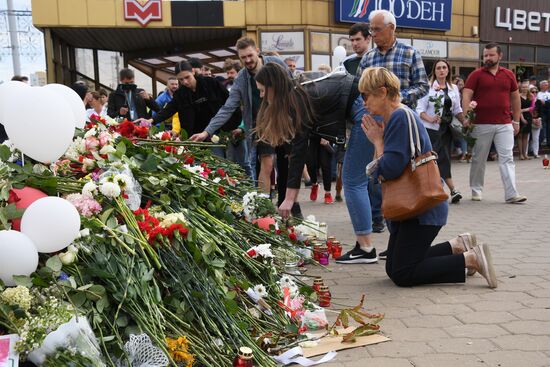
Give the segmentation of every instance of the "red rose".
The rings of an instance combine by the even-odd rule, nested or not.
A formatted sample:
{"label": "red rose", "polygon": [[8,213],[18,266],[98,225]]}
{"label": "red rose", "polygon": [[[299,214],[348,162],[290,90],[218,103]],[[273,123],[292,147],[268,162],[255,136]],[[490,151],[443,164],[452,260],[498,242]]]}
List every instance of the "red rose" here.
{"label": "red rose", "polygon": [[222,186],[218,186],[218,192],[221,196],[225,196],[225,191],[223,187]]}
{"label": "red rose", "polygon": [[147,127],[143,126],[135,126],[134,131],[135,135],[140,138],[144,138],[143,139],[147,138],[149,133],[149,129]]}
{"label": "red rose", "polygon": [[171,140],[171,134],[168,132],[164,132],[161,137],[161,140]]}
{"label": "red rose", "polygon": [[192,156],[188,156],[185,160],[185,162],[184,163],[188,165],[192,165],[194,162],[194,158]]}
{"label": "red rose", "polygon": [[226,176],[225,172],[222,168],[218,168],[216,171],[219,176],[224,177]]}
{"label": "red rose", "polygon": [[125,121],[118,125],[116,129],[116,131],[120,134],[125,137],[130,138],[132,137],[134,132],[135,126],[132,122],[125,120]]}
{"label": "red rose", "polygon": [[289,239],[294,242],[297,241],[297,237],[295,233],[292,232],[288,234]]}

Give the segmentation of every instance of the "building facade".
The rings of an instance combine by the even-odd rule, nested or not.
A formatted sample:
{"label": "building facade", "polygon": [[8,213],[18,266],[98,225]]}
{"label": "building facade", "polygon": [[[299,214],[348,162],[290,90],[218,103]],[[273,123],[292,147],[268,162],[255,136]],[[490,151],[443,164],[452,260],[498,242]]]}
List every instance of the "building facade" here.
{"label": "building facade", "polygon": [[320,64],[335,64],[331,53],[336,46],[342,45],[351,53],[347,32],[352,23],[367,20],[369,12],[374,9],[387,9],[395,13],[398,21],[398,38],[416,47],[422,53],[429,74],[433,62],[439,58],[447,58],[453,66],[453,74],[466,75],[480,65],[480,4],[488,0],[269,0],[201,1],[121,0],[33,0],[33,23],[45,33],[48,64],[48,80],[67,84],[76,78],[87,78],[97,86],[110,87],[118,69],[126,65],[134,67],[148,77],[151,90],[156,91],[172,72],[174,63],[195,54],[203,54],[205,63],[213,67],[215,73],[220,73],[224,57],[236,58],[235,41],[244,35],[254,38],[263,52],[276,52],[283,57],[293,57],[297,62],[298,68],[305,70],[315,69]]}

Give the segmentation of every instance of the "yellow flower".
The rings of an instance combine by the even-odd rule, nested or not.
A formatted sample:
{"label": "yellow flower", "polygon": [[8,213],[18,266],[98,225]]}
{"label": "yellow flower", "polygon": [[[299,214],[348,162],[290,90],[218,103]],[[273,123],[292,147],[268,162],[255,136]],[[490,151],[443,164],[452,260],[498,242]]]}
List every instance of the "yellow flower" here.
{"label": "yellow flower", "polygon": [[168,351],[172,359],[176,362],[184,362],[186,367],[191,367],[194,362],[194,356],[188,352],[189,342],[185,336],[177,338],[179,339],[166,338],[166,342],[168,349]]}

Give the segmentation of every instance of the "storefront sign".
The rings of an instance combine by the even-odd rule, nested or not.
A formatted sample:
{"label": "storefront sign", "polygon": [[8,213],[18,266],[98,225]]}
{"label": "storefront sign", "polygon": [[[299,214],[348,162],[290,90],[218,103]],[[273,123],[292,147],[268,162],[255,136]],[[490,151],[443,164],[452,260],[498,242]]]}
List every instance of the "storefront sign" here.
{"label": "storefront sign", "polygon": [[494,41],[510,43],[546,45],[550,45],[550,1],[546,0],[527,0],[519,2],[514,0],[485,0],[480,2],[480,21],[481,39],[485,41]]}
{"label": "storefront sign", "polygon": [[261,32],[261,50],[264,51],[289,52],[304,52],[304,36],[303,32]]}
{"label": "storefront sign", "polygon": [[448,42],[448,57],[452,59],[465,59],[480,60],[480,48],[478,43],[454,42]]}
{"label": "storefront sign", "polygon": [[452,7],[452,0],[335,0],[335,11],[336,21],[353,23],[358,22],[368,22],[369,13],[375,10],[388,10],[394,14],[396,18],[398,27],[439,30],[446,31],[451,29]]}
{"label": "storefront sign", "polygon": [[445,41],[424,40],[420,40],[414,39],[413,44],[414,48],[418,51],[423,58],[447,58],[447,45]]}
{"label": "storefront sign", "polygon": [[152,20],[162,20],[162,5],[161,0],[124,0],[124,16],[126,20],[135,20],[139,23],[144,27]]}

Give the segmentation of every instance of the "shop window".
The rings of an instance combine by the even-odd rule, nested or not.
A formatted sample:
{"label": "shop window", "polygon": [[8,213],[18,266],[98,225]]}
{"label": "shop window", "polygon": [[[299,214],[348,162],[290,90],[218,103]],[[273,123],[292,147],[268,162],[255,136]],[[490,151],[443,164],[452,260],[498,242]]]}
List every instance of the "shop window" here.
{"label": "shop window", "polygon": [[113,89],[116,89],[118,82],[118,76],[119,70],[123,68],[123,61],[122,57],[119,53],[110,51],[98,50],[99,77],[100,83]]}
{"label": "shop window", "polygon": [[94,78],[93,54],[93,51],[90,49],[75,48],[76,70],[82,74],[93,80]]}
{"label": "shop window", "polygon": [[[504,44],[499,44],[501,48],[502,52],[502,60],[508,60],[508,53],[509,49],[508,45]],[[484,44],[480,44],[480,58],[483,59],[483,51],[487,43],[482,43]]]}
{"label": "shop window", "polygon": [[530,46],[512,45],[510,48],[510,61],[526,62],[530,63],[534,62],[535,58],[535,48]]}
{"label": "shop window", "polygon": [[550,64],[550,47],[537,47],[537,63],[541,63]]}

